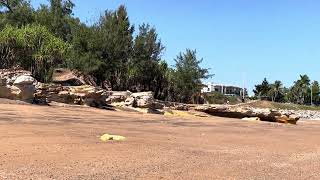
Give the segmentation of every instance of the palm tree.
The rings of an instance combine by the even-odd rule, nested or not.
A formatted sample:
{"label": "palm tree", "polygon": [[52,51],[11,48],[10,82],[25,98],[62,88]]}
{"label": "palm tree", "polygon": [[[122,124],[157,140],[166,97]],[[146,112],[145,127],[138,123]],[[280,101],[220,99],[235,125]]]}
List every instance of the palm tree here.
{"label": "palm tree", "polygon": [[275,81],[274,85],[275,95],[274,99],[275,101],[278,97],[281,92],[282,94],[283,89],[283,85],[281,81]]}
{"label": "palm tree", "polygon": [[273,102],[276,101],[279,95],[282,91],[283,88],[282,87],[283,85],[281,81],[275,81],[274,83],[270,85],[270,88],[269,93],[268,93],[271,98],[271,99]]}
{"label": "palm tree", "polygon": [[305,97],[307,96],[310,83],[310,80],[308,76],[306,75],[300,75],[300,79],[299,80],[295,82],[295,84],[293,88],[295,89],[297,97],[297,102],[301,104],[304,104],[305,102]]}

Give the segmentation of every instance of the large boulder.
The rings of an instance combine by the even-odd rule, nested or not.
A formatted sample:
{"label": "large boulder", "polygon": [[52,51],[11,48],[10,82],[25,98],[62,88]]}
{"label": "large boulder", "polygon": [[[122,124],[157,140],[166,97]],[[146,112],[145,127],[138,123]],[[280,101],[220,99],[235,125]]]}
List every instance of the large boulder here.
{"label": "large boulder", "polygon": [[34,96],[35,90],[36,92],[36,87],[35,87],[37,82],[32,76],[28,75],[20,75],[22,76],[18,76],[16,80],[14,82],[12,88],[12,93],[16,95],[17,98],[24,101],[33,102]]}
{"label": "large boulder", "polygon": [[19,85],[17,86],[22,85],[31,85],[35,83],[37,81],[30,75],[28,75],[24,74],[26,75],[21,75],[16,78],[13,84],[14,85]]}
{"label": "large boulder", "polygon": [[131,95],[132,93],[129,91],[108,91],[109,95],[107,99],[107,103],[111,104],[113,103],[117,103],[126,101],[126,99],[128,99]]}
{"label": "large boulder", "polygon": [[124,104],[127,106],[131,106],[136,108],[140,108],[157,109],[162,109],[164,106],[165,105],[156,101],[155,101],[154,97],[153,92],[149,91],[150,92],[143,92],[133,93],[126,99]]}
{"label": "large boulder", "polygon": [[20,100],[28,102],[33,102],[37,81],[32,77],[30,72],[29,71],[19,70],[11,70],[3,69],[5,70],[0,70],[0,98],[4,98],[16,100]]}
{"label": "large boulder", "polygon": [[153,108],[154,101],[153,94],[150,90],[149,92],[143,92],[135,93],[131,94],[130,98],[125,101],[129,100],[129,102],[132,102],[132,106],[134,107],[145,108]]}
{"label": "large boulder", "polygon": [[112,104],[113,106],[124,107],[140,108],[145,109],[149,109],[151,112],[151,110],[162,109],[164,108],[164,104],[155,100],[153,97],[153,93],[151,91],[147,92],[144,92],[132,93],[129,91],[125,91],[121,92],[110,92],[110,96],[108,97],[107,102]]}

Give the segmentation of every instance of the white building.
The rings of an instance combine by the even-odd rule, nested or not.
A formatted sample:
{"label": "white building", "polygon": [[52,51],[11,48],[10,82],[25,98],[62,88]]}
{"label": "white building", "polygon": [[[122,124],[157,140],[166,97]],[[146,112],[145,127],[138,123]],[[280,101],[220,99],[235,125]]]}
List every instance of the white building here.
{"label": "white building", "polygon": [[[218,92],[219,92],[225,95],[230,96],[242,96],[243,92],[243,88],[237,86],[224,84],[208,83],[207,82],[206,87],[203,88],[201,92],[203,93]],[[247,95],[247,92],[245,88],[245,95]]]}

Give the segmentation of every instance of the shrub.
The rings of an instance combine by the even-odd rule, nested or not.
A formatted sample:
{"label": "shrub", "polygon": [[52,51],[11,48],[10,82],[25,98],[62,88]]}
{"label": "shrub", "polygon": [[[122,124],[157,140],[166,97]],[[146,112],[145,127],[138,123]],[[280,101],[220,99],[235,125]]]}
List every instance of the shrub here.
{"label": "shrub", "polygon": [[34,77],[38,79],[39,81],[46,82],[50,81],[51,74],[53,68],[59,66],[64,60],[69,47],[69,45],[62,40],[56,37],[48,31],[46,27],[41,26],[37,25],[29,25],[19,28],[10,26],[6,26],[0,33],[0,68],[22,67],[23,69],[31,71]]}

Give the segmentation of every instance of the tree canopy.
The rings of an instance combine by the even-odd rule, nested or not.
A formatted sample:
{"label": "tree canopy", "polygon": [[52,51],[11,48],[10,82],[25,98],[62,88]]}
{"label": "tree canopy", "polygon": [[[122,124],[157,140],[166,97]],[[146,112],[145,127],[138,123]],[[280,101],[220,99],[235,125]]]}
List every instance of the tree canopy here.
{"label": "tree canopy", "polygon": [[313,105],[314,104],[319,105],[320,103],[320,94],[319,89],[320,89],[318,81],[315,81],[311,82],[310,78],[306,75],[300,75],[299,79],[292,84],[294,85],[288,88],[283,86],[283,83],[280,81],[275,81],[275,82],[271,84],[267,81],[266,77],[261,84],[256,85],[254,90],[252,91],[254,92],[256,97],[261,99],[273,101],[278,102],[287,102],[299,104],[311,104],[311,100]]}

